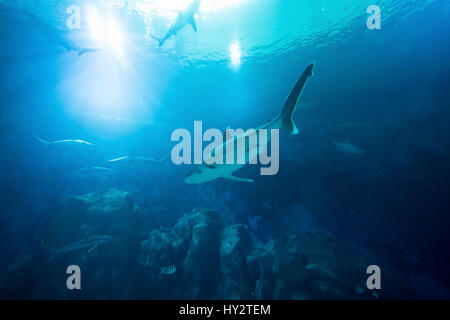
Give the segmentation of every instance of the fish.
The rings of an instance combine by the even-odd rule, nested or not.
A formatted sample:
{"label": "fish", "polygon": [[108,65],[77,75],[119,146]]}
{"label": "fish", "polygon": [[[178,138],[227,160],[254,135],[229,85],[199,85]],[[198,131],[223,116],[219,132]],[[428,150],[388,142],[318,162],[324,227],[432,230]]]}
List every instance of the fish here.
{"label": "fish", "polygon": [[95,145],[89,142],[83,140],[75,139],[69,139],[52,141],[48,141],[41,138],[35,134],[36,135],[34,135],[37,140],[45,145],[84,145],[94,147]]}
{"label": "fish", "polygon": [[79,56],[81,56],[86,53],[96,52],[102,50],[98,48],[86,48],[76,45],[72,39],[71,41],[71,36],[77,34],[82,34],[83,30],[60,30],[54,27],[47,22],[43,19],[37,16],[37,15],[25,10],[20,11],[33,25],[37,29],[50,41],[56,45],[63,48],[68,51],[73,51],[77,52]]}
{"label": "fish", "polygon": [[194,0],[183,10],[178,10],[177,13],[178,13],[177,18],[164,37],[159,38],[150,34],[152,38],[159,42],[159,47],[163,46],[166,40],[167,40],[171,37],[176,35],[185,25],[190,24],[195,32],[197,32],[197,27],[195,19],[196,12],[197,13],[201,3],[201,0]]}
{"label": "fish", "polygon": [[172,265],[168,265],[168,266],[161,267],[159,276],[161,277],[163,275],[171,275],[175,273],[177,269],[176,270],[176,266]]}
{"label": "fish", "polygon": [[88,253],[92,252],[96,248],[100,245],[105,244],[111,241],[113,237],[109,235],[94,235],[78,241],[77,241],[62,247],[58,249],[53,249],[48,247],[43,243],[44,246],[51,251],[52,254],[49,261],[52,261],[56,255],[63,253],[84,249],[89,248]]}
{"label": "fish", "polygon": [[350,154],[364,154],[366,151],[358,147],[348,143],[342,142],[334,142],[335,147],[340,151]]}
{"label": "fish", "polygon": [[[313,75],[313,70],[315,63],[313,62],[307,66],[287,98],[284,103],[281,113],[275,118],[264,125],[258,128],[267,130],[284,128],[291,134],[298,134],[299,132],[293,121],[292,117],[304,87],[309,77]],[[188,184],[200,184],[222,178],[238,181],[253,182],[253,180],[239,177],[233,175],[234,172],[246,165],[246,163],[242,164],[220,164],[208,165],[204,163],[194,165],[193,169],[184,177],[184,182]],[[227,152],[235,154],[234,150],[235,144],[233,139],[229,139],[214,150],[215,153],[219,152],[223,153],[225,158]],[[246,148],[246,160],[249,154],[255,155],[255,148]],[[260,144],[258,150],[262,150],[264,146]],[[267,144],[270,139],[271,134],[268,134]],[[243,137],[238,137],[238,139],[242,139]],[[244,135],[244,140],[247,140]]]}

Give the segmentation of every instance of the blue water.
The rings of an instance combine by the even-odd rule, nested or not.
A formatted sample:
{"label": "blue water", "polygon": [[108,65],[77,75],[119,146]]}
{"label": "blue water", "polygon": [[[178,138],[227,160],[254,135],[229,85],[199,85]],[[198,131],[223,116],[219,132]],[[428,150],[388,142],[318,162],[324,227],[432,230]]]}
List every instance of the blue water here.
{"label": "blue water", "polygon": [[[226,298],[286,298],[359,298],[358,294],[338,294],[337,274],[328,275],[330,284],[324,287],[322,273],[329,265],[344,273],[362,265],[361,256],[393,272],[407,284],[408,290],[389,291],[391,278],[382,281],[381,298],[450,298],[450,217],[450,166],[450,96],[450,3],[443,0],[354,1],[350,0],[204,0],[196,16],[197,32],[188,24],[160,47],[151,36],[162,37],[190,0],[142,1],[0,1],[0,6],[0,111],[1,180],[0,189],[0,297],[26,299],[58,298]],[[169,157],[168,161],[110,167],[115,171],[86,173],[79,169],[93,166],[108,167],[107,161],[129,155],[163,160],[176,144],[169,139],[174,129],[185,128],[193,132],[194,120],[201,120],[205,128],[255,128],[276,117],[299,76],[310,62],[315,60],[314,75],[307,82],[293,118],[300,132],[297,136],[280,131],[280,167],[277,175],[259,176],[259,166],[246,166],[235,175],[256,180],[250,183],[220,179],[195,186],[183,182],[191,165],[174,165]],[[275,273],[259,282],[247,274],[253,265],[249,262],[229,267],[225,245],[233,226],[242,226],[251,248],[277,243],[271,252]],[[305,245],[308,286],[299,293],[302,282],[288,283],[275,269],[297,237],[301,247]],[[204,232],[205,247],[196,246],[194,237],[179,251],[156,246],[155,233],[166,234],[167,244],[183,239],[175,225],[193,225],[181,219],[190,216]],[[87,248],[56,255],[50,260],[52,250],[94,234],[111,234],[115,239],[88,252]],[[84,290],[67,290],[65,267],[78,264],[88,278],[82,281]],[[68,32],[66,9],[73,4],[80,8],[82,30]],[[366,8],[374,3],[381,8],[381,29],[368,29]],[[56,40],[63,35],[77,45],[101,50],[80,55]],[[39,142],[35,135],[47,141],[78,139],[90,142],[94,147],[77,144],[60,147]],[[334,143],[348,143],[364,151],[360,155],[338,149]],[[221,227],[197,212],[198,208],[212,209]],[[362,273],[349,287],[366,289],[365,264]],[[159,269],[174,264],[175,273],[158,278]],[[345,247],[342,254],[329,254],[330,243]],[[267,294],[258,294],[258,283],[268,283]],[[241,261],[250,260],[251,249],[245,249]],[[297,261],[289,255],[287,266],[294,266]],[[130,205],[131,214],[124,214],[122,206]],[[149,251],[157,255],[144,264]],[[153,250],[144,246],[150,235]]]}

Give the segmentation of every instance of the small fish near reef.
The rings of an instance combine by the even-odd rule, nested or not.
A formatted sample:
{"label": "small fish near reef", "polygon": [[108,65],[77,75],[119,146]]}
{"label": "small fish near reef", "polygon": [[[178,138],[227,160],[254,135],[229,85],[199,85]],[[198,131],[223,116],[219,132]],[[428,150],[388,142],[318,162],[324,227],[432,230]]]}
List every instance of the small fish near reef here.
{"label": "small fish near reef", "polygon": [[172,265],[168,265],[168,266],[161,267],[159,277],[163,277],[165,275],[172,275],[177,271],[176,266]]}

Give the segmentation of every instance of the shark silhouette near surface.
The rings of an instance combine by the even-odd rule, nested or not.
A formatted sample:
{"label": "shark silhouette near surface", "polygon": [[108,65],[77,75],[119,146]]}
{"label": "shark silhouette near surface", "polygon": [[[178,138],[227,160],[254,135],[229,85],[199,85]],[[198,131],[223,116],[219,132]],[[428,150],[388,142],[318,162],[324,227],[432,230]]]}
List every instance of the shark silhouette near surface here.
{"label": "shark silhouette near surface", "polygon": [[164,37],[160,38],[150,35],[154,39],[158,41],[160,47],[171,37],[176,35],[182,28],[188,24],[190,24],[195,32],[197,32],[197,27],[195,19],[195,15],[198,11],[202,0],[194,0],[183,10],[178,10],[177,13],[178,13],[177,18]]}
{"label": "shark silhouette near surface", "polygon": [[[309,77],[313,75],[312,71],[314,67],[314,62],[307,66],[307,67],[286,99],[281,112],[276,118],[258,128],[267,130],[284,128],[291,134],[296,134],[299,132],[293,121],[292,117],[303,89]],[[252,182],[254,180],[234,176],[233,173],[247,164],[220,164],[208,165],[203,163],[197,165],[187,174],[184,180],[186,184],[200,184],[222,178],[240,181]],[[213,150],[217,153],[224,154],[226,158],[228,153],[235,154],[235,144],[232,138]],[[260,144],[255,148],[247,148],[245,158],[247,159],[251,154],[256,155],[265,147]],[[244,141],[247,139],[244,135]]]}

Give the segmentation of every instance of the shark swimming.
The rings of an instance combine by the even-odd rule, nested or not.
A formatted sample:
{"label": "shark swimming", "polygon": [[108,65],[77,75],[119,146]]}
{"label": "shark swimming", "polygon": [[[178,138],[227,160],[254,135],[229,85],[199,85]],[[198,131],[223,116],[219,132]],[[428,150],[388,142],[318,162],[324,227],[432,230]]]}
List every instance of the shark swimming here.
{"label": "shark swimming", "polygon": [[[255,158],[262,150],[266,149],[266,146],[272,135],[271,134],[265,139],[261,139],[256,145],[250,146],[245,149],[245,159],[249,159],[243,163],[229,164],[209,164],[208,158],[201,164],[196,164],[190,172],[185,177],[184,182],[188,184],[200,184],[222,178],[240,181],[252,182],[254,180],[234,176],[233,173],[249,163],[250,159]],[[285,101],[281,112],[277,117],[258,128],[268,130],[284,128],[291,134],[298,134],[298,130],[293,121],[292,117],[295,110],[304,87],[309,77],[313,75],[314,62],[308,65]],[[234,157],[235,146],[234,139],[228,139],[211,153],[222,154],[228,158],[228,154],[233,154],[229,157]],[[237,137],[238,142],[241,138],[244,142],[249,134],[249,130]]]}
{"label": "shark swimming", "polygon": [[344,152],[348,154],[364,154],[366,151],[358,147],[348,143],[344,142],[334,142],[335,147],[340,151]]}
{"label": "shark swimming", "polygon": [[70,171],[67,175],[70,177],[82,177],[84,178],[88,176],[104,176],[114,174],[116,171],[110,168],[103,167],[97,166],[86,166],[88,167],[84,167]]}
{"label": "shark swimming", "polygon": [[97,48],[85,48],[80,46],[76,44],[74,40],[71,36],[78,35],[83,35],[84,30],[61,30],[57,29],[44,20],[40,18],[34,14],[28,11],[23,10],[22,13],[34,26],[37,29],[50,41],[56,45],[63,48],[68,51],[72,51],[76,52],[80,56],[86,53],[101,51]]}
{"label": "shark swimming", "polygon": [[194,0],[183,10],[178,10],[177,13],[178,13],[177,18],[164,37],[160,38],[150,35],[151,37],[159,42],[159,47],[163,46],[166,40],[167,40],[171,37],[176,35],[185,25],[190,24],[195,32],[197,32],[197,27],[195,19],[195,14],[197,13],[201,3],[201,0]]}
{"label": "shark swimming", "polygon": [[92,252],[95,249],[100,245],[105,244],[111,241],[114,237],[107,235],[94,235],[78,241],[77,241],[62,247],[59,249],[52,249],[47,247],[52,253],[50,261],[57,255],[62,253],[74,251],[88,248],[88,253]]}
{"label": "shark swimming", "polygon": [[89,142],[83,140],[75,139],[68,139],[52,141],[48,141],[43,139],[36,135],[34,135],[37,140],[45,145],[84,145],[93,147],[95,145]]}
{"label": "shark swimming", "polygon": [[151,163],[155,164],[162,163],[168,159],[168,156],[165,157],[161,159],[156,159],[148,158],[140,156],[135,156],[129,155],[131,156],[125,156],[113,159],[107,161],[107,164],[117,164],[134,167],[137,163]]}

